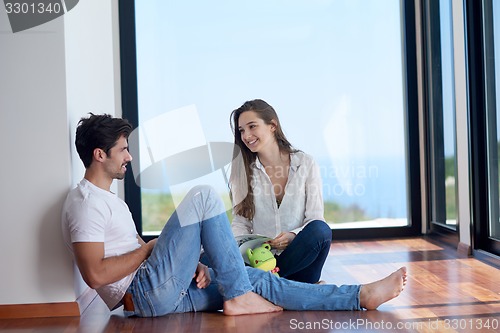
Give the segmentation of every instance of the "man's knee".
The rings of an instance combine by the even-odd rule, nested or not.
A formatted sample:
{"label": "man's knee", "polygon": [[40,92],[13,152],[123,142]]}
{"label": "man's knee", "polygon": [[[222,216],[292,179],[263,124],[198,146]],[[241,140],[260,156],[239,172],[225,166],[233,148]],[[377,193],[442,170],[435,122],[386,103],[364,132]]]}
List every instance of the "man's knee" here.
{"label": "man's knee", "polygon": [[210,210],[216,215],[224,213],[226,210],[223,202],[221,197],[213,186],[209,185],[195,185],[190,191],[187,196],[191,201],[200,203],[205,209]]}
{"label": "man's knee", "polygon": [[215,194],[216,193],[215,190],[211,185],[207,185],[203,184],[204,185],[197,185],[192,188],[191,189],[188,193],[188,194],[192,196],[202,195],[203,197],[207,196],[211,196]]}

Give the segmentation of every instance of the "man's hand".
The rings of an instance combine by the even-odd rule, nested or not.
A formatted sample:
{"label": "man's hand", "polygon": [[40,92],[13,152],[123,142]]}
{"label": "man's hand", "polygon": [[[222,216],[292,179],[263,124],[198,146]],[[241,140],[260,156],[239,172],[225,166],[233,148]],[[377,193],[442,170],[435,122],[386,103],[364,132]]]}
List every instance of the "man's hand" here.
{"label": "man's hand", "polygon": [[193,275],[193,279],[195,279],[198,288],[202,289],[207,287],[210,284],[211,280],[210,274],[207,266],[203,265],[202,263],[198,263],[198,265],[195,274]]}
{"label": "man's hand", "polygon": [[148,258],[154,248],[155,244],[156,244],[157,238],[156,238],[154,239],[153,239],[144,244],[143,246],[146,246],[147,251],[148,255]]}

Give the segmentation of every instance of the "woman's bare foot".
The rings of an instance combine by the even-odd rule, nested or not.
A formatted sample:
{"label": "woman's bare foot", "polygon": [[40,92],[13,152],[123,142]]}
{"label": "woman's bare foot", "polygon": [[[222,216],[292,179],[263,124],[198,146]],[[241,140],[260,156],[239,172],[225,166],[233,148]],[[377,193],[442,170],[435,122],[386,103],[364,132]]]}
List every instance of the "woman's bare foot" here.
{"label": "woman's bare foot", "polygon": [[382,304],[398,296],[401,292],[406,284],[407,278],[407,272],[406,267],[401,267],[401,268],[381,280],[361,286],[360,297],[360,306],[368,310],[373,310]]}
{"label": "woman's bare foot", "polygon": [[237,315],[248,314],[263,313],[283,311],[283,308],[279,307],[268,301],[259,295],[253,292],[249,292],[245,294],[224,302],[223,307],[223,313],[226,315]]}
{"label": "woman's bare foot", "polygon": [[326,281],[322,280],[319,281],[314,284],[322,285],[325,285],[326,283]]}

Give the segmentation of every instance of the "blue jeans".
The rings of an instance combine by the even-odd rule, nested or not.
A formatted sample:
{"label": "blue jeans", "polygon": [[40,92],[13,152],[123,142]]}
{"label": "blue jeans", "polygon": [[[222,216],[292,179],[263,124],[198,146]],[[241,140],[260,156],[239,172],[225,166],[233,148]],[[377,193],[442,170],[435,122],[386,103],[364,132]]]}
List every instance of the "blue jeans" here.
{"label": "blue jeans", "polygon": [[332,238],[332,230],[324,221],[314,220],[307,224],[297,235],[289,245],[277,258],[277,264],[280,276],[284,277],[290,280],[309,283],[315,283],[319,281],[322,269],[328,255]]}
{"label": "blue jeans", "polygon": [[[216,311],[222,309],[223,302],[251,291],[256,292],[273,303],[289,310],[359,310],[359,285],[347,285],[343,286],[306,284],[276,277],[268,272],[245,266],[231,230],[230,225],[224,210],[222,201],[210,186],[197,186],[190,191],[166,224],[151,255],[139,269],[128,291],[132,294],[135,312],[125,314],[146,317],[160,316],[171,313],[198,311]],[[212,266],[209,270],[212,280],[208,288],[198,289],[192,278],[198,263],[202,244]]]}

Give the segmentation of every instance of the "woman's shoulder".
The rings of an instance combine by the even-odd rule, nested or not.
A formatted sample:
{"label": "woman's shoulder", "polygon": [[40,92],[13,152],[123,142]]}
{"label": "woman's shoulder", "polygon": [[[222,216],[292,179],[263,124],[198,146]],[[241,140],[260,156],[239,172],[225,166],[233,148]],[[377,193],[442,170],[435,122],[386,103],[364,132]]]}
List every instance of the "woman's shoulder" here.
{"label": "woman's shoulder", "polygon": [[310,155],[302,151],[297,151],[291,154],[293,160],[294,158],[297,162],[297,164],[315,164],[315,162],[314,158]]}

